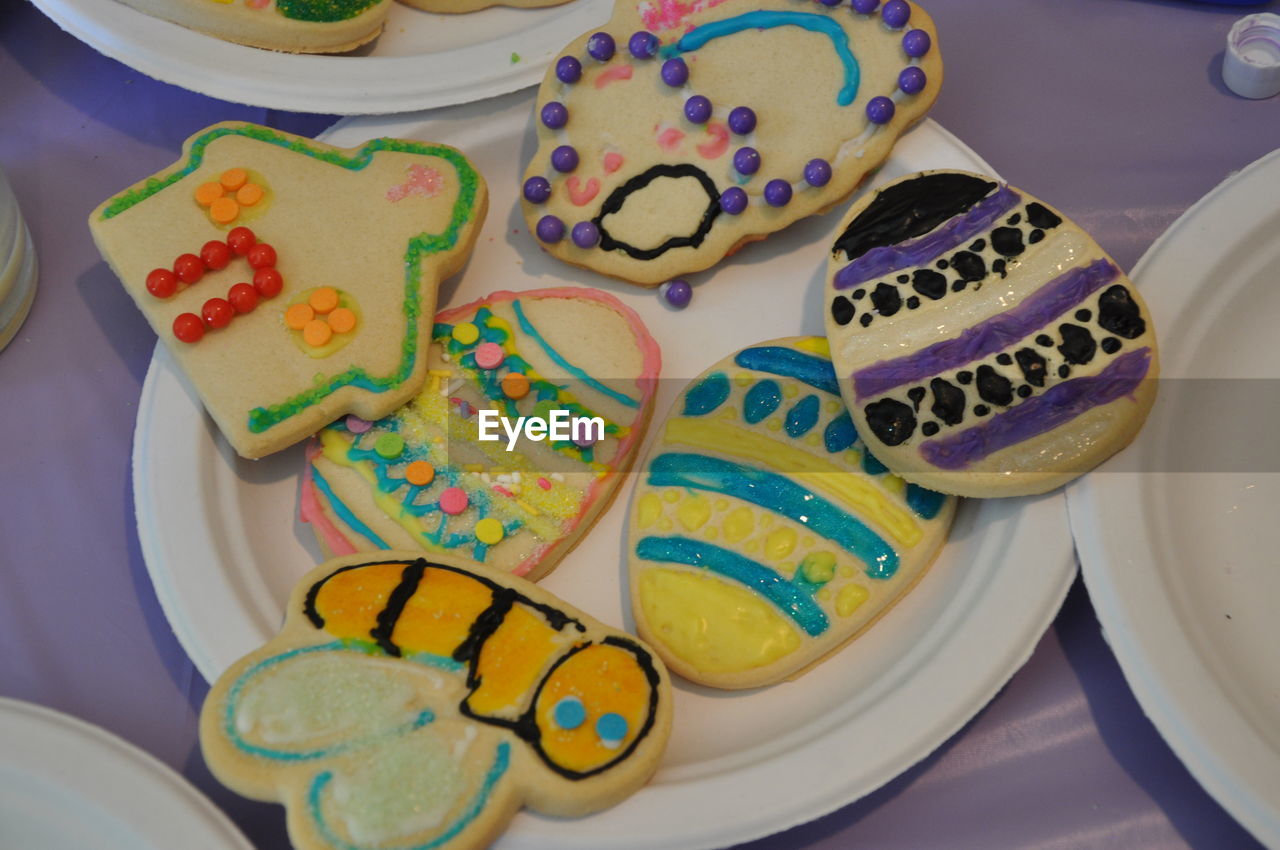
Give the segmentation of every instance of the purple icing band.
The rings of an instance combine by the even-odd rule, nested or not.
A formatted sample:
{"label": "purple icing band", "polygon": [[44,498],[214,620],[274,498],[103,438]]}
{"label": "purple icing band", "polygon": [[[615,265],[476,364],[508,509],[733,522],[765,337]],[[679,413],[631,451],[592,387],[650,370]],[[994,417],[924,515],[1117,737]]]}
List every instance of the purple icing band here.
{"label": "purple icing band", "polygon": [[913,241],[873,248],[844,267],[835,276],[833,284],[836,290],[848,289],[898,270],[926,265],[985,231],[1007,212],[1021,203],[1021,196],[1005,184],[965,212],[950,219],[929,233]]}
{"label": "purple icing band", "polygon": [[1119,270],[1106,259],[1098,259],[1086,266],[1073,268],[1049,282],[1012,309],[967,329],[958,337],[937,343],[905,356],[873,364],[852,375],[857,400],[879,395],[903,384],[914,383],[947,370],[953,369],[1001,350],[1046,325],[1116,277]]}
{"label": "purple icing band", "polygon": [[993,417],[979,425],[942,439],[924,442],[920,447],[922,458],[940,469],[959,470],[1000,450],[1063,425],[1088,410],[1131,395],[1148,373],[1151,348],[1144,347],[1118,357],[1096,376],[1073,379],[1057,384],[1042,394]]}

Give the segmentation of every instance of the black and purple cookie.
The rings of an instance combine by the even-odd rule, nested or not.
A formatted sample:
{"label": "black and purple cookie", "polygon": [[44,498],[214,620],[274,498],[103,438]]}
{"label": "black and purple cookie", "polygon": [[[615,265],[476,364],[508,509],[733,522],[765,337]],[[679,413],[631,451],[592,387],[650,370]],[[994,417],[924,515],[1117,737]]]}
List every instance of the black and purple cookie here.
{"label": "black and purple cookie", "polygon": [[1089,235],[1055,209],[1027,194],[988,177],[963,172],[935,171],[907,176],[859,200],[843,222],[827,268],[826,327],[841,389],[858,429],[877,458],[906,480],[943,492],[978,498],[1048,492],[1087,471],[1129,443],[1142,424],[1154,400],[1158,360],[1154,331],[1145,304],[1123,272]]}

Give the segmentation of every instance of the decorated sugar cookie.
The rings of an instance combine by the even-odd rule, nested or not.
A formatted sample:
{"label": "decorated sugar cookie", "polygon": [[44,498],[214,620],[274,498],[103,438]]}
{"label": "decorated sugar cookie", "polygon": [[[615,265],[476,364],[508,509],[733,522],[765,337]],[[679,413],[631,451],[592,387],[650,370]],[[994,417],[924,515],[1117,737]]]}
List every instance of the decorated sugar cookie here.
{"label": "decorated sugar cookie", "polygon": [[438,282],[462,268],[477,235],[488,204],[484,182],[469,161],[454,148],[422,142],[380,138],[348,151],[251,124],[230,123],[213,126],[188,139],[180,161],[105,202],[90,216],[90,229],[101,252],[187,376],[229,443],[244,457],[257,458],[297,442],[345,413],[377,420],[413,397],[427,377],[427,357]]}
{"label": "decorated sugar cookie", "polygon": [[296,53],[332,53],[350,51],[380,34],[392,0],[120,0],[137,10],[225,40],[251,46]]}
{"label": "decorated sugar cookie", "polygon": [[[428,382],[415,400],[375,423],[351,415],[323,429],[309,449],[300,512],[331,555],[391,548],[450,552],[533,580],[546,573],[580,539],[611,500],[632,462],[650,416],[661,353],[636,314],[607,293],[583,287],[502,293],[439,314],[430,348]],[[510,434],[522,417],[563,424],[540,440]]]}
{"label": "decorated sugar cookie", "polygon": [[707,369],[679,397],[648,457],[633,502],[628,545],[631,597],[638,630],[673,670],[694,681],[722,688],[752,688],[796,676],[864,630],[900,599],[926,571],[946,538],[956,500],[908,483],[889,473],[867,450],[842,403],[824,338],[803,337],[778,340],[745,349]]}
{"label": "decorated sugar cookie", "polygon": [[524,176],[524,211],[531,231],[546,250],[567,262],[647,286],[711,266],[740,246],[839,203],[885,159],[898,136],[932,106],[943,73],[932,22],[924,11],[906,0],[856,0],[845,4],[790,0],[618,0],[609,24],[572,42],[550,68],[537,100],[538,148]]}
{"label": "decorated sugar cookie", "polygon": [[979,497],[1041,493],[1067,483],[1128,444],[1142,424],[1154,400],[1159,357],[1150,316],[1132,283],[1091,237],[1056,210],[1024,192],[987,177],[961,172],[937,171],[908,176],[858,201],[841,225],[828,267],[826,321],[833,359],[855,424],[878,458],[906,479],[946,492]]}
{"label": "decorated sugar cookie", "polygon": [[337,558],[312,571],[294,588],[280,634],[229,668],[214,684],[201,711],[200,736],[205,759],[221,782],[247,797],[285,804],[291,843],[299,850],[378,850],[382,848],[478,848],[490,845],[521,806],[552,816],[577,817],[612,805],[643,786],[658,764],[671,729],[671,694],[665,668],[641,642],[597,622],[522,579],[446,555],[425,560],[407,552]]}

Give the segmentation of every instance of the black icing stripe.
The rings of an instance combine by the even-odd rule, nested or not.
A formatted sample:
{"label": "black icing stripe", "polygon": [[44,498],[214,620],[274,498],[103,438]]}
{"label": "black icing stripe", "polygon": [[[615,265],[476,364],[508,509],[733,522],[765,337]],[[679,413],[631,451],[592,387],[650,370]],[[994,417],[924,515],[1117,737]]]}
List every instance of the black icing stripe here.
{"label": "black icing stripe", "polygon": [[[697,247],[701,245],[721,210],[719,192],[715,184],[706,172],[694,165],[687,164],[660,164],[652,167],[614,189],[602,204],[599,212],[591,221],[597,226],[600,236],[600,248],[607,251],[620,250],[635,259],[645,261],[655,259],[670,250],[681,247]],[[695,231],[692,235],[672,237],[657,247],[649,249],[635,247],[615,237],[609,233],[603,222],[605,216],[619,212],[631,194],[646,187],[655,180],[661,178],[690,178],[695,178],[710,200]]]}
{"label": "black icing stripe", "polygon": [[893,185],[879,192],[871,203],[849,224],[833,245],[833,252],[844,252],[849,262],[875,248],[892,245],[926,234],[947,220],[966,211],[997,187],[997,183],[970,175],[950,172],[943,172],[922,176]]}

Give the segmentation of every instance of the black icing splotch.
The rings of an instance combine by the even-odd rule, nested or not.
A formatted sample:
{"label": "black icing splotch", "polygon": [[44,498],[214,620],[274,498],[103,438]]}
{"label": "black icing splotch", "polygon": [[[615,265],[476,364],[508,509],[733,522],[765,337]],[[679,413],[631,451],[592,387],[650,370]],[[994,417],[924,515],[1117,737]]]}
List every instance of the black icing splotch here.
{"label": "black icing splotch", "polygon": [[1057,348],[1067,362],[1071,364],[1082,365],[1089,363],[1093,358],[1096,352],[1097,344],[1092,335],[1087,329],[1073,324],[1061,324],[1058,329],[1062,342]]}
{"label": "black icing splotch", "polygon": [[879,283],[871,293],[871,300],[878,313],[882,316],[891,316],[897,313],[902,305],[902,300],[897,288],[887,283]]}
{"label": "black icing splotch", "polygon": [[1015,359],[1025,379],[1028,383],[1037,387],[1043,387],[1045,382],[1047,362],[1045,358],[1032,348],[1023,348],[1014,353]]}
{"label": "black icing splotch", "polygon": [[1051,229],[1063,223],[1061,218],[1038,202],[1030,202],[1026,209],[1028,221],[1033,227],[1043,229]]}
{"label": "black icing splotch", "polygon": [[852,261],[876,247],[888,246],[926,234],[947,220],[966,211],[996,188],[996,183],[966,174],[945,172],[925,175],[901,182],[880,191],[872,201],[846,228],[833,245],[833,254],[844,253],[847,260]]}
{"label": "black icing splotch", "polygon": [[987,269],[984,260],[976,254],[966,251],[962,251],[952,256],[950,261],[952,267],[960,276],[962,280],[972,282],[980,281],[987,275]]}
{"label": "black icing splotch", "polygon": [[983,364],[976,369],[976,384],[980,398],[985,402],[1001,406],[1007,406],[1012,402],[1013,394],[1011,382],[989,365]]}
{"label": "black icing splotch", "polygon": [[930,409],[933,414],[944,423],[948,425],[957,425],[963,420],[966,404],[966,399],[964,391],[942,378],[936,377],[930,381],[930,389],[933,395],[933,402]]}
{"label": "black icing splotch", "polygon": [[1114,354],[1122,348],[1122,343],[1116,337],[1106,337],[1101,341],[1100,346],[1105,354],[1109,355]]}
{"label": "black icing splotch", "polygon": [[938,433],[940,427],[936,422],[928,421],[921,426],[921,434],[926,437],[931,437]]}
{"label": "black icing splotch", "polygon": [[915,412],[918,412],[921,404],[926,396],[926,392],[925,388],[921,386],[911,388],[908,392],[908,397],[911,401]]}
{"label": "black icing splotch", "polygon": [[837,324],[841,326],[847,325],[853,318],[856,311],[851,301],[843,295],[839,295],[832,301],[831,308],[831,313],[832,317]]}
{"label": "black icing splotch", "polygon": [[946,294],[947,280],[945,276],[931,269],[919,269],[914,272],[912,280],[912,288],[921,295],[933,300],[939,300]]}
{"label": "black icing splotch", "polygon": [[1026,251],[1021,230],[1008,227],[1000,227],[993,230],[991,234],[992,245],[995,251],[1006,257],[1015,257]]}
{"label": "black icing splotch", "polygon": [[1117,283],[1104,291],[1099,300],[1099,313],[1098,324],[1104,329],[1126,339],[1134,339],[1143,334],[1147,328],[1138,306],[1125,286]]}
{"label": "black icing splotch", "polygon": [[[655,165],[614,189],[602,204],[599,212],[591,221],[597,226],[600,236],[599,246],[604,251],[619,250],[638,260],[653,260],[670,250],[681,247],[697,247],[701,245],[717,217],[721,212],[720,193],[714,182],[705,171],[691,163]],[[689,235],[670,237],[660,245],[653,248],[641,248],[628,244],[609,233],[603,222],[604,218],[621,210],[630,195],[647,187],[650,183],[660,179],[691,179],[695,179],[707,196],[708,203],[694,232]]]}
{"label": "black icing splotch", "polygon": [[916,427],[916,418],[910,406],[896,399],[886,398],[866,406],[865,413],[869,427],[875,436],[888,446],[897,446],[911,437]]}

